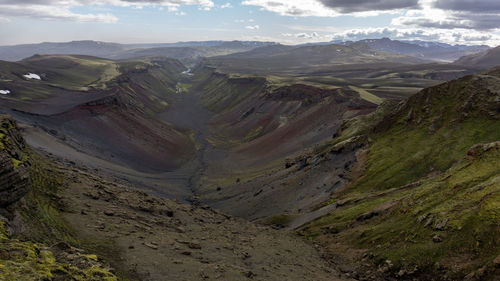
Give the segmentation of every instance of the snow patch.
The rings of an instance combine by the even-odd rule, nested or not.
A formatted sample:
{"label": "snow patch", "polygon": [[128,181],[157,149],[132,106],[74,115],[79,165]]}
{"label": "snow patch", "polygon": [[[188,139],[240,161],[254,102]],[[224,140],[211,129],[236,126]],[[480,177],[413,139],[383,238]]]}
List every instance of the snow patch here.
{"label": "snow patch", "polygon": [[23,76],[28,79],[32,79],[41,80],[41,77],[38,75],[33,73],[29,73],[25,75],[23,75]]}
{"label": "snow patch", "polygon": [[11,93],[10,90],[0,90],[0,94],[5,95],[6,95]]}
{"label": "snow patch", "polygon": [[188,70],[182,72],[181,74],[190,76],[194,75],[191,73],[191,68],[186,69]]}

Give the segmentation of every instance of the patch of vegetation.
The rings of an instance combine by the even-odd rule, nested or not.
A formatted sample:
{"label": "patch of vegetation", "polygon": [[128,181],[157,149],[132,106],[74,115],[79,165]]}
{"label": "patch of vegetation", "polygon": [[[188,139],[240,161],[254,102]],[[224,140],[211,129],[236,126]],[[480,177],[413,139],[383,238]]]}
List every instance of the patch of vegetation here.
{"label": "patch of vegetation", "polygon": [[10,238],[5,228],[5,223],[0,221],[0,280],[70,280],[95,280],[112,281],[119,280],[99,263],[96,256],[87,255],[76,253],[71,257],[66,255],[66,259],[75,261],[75,265],[70,263],[56,259],[55,255],[52,249],[42,244],[29,241],[21,241],[16,239]]}
{"label": "patch of vegetation", "polygon": [[212,111],[222,114],[231,110],[247,98],[253,95],[259,95],[265,85],[266,79],[259,77],[234,77],[232,78],[223,74],[213,72],[206,81],[202,82],[201,86],[204,91],[202,102],[203,105]]}
{"label": "patch of vegetation", "polygon": [[61,55],[37,55],[22,61],[21,64],[28,66],[38,72],[44,74],[43,81],[58,85],[68,89],[81,90],[85,90],[89,87],[100,88],[106,88],[105,83],[119,75],[118,67],[113,61],[94,57]]}
{"label": "patch of vegetation", "polygon": [[260,126],[256,128],[248,132],[248,133],[244,138],[245,141],[250,141],[258,137],[259,137],[262,132],[263,128],[264,127]]}
{"label": "patch of vegetation", "polygon": [[26,207],[21,210],[21,212],[27,225],[29,225],[29,234],[26,234],[27,238],[40,242],[52,244],[63,241],[73,245],[79,244],[75,238],[74,231],[68,227],[60,214],[60,209],[64,208],[64,204],[60,199],[59,193],[63,185],[63,177],[53,170],[46,169],[48,165],[40,156],[33,154],[33,159],[32,164],[29,168],[30,182],[32,187],[25,198],[26,202]]}
{"label": "patch of vegetation", "polygon": [[276,226],[282,228],[287,226],[295,216],[296,215],[288,214],[281,214],[269,217],[268,217],[261,222],[263,224],[267,225],[271,225]]}
{"label": "patch of vegetation", "polygon": [[350,88],[359,93],[361,98],[378,105],[382,103],[384,100],[381,98],[377,96],[372,94],[366,90],[358,87],[352,86],[350,86]]}

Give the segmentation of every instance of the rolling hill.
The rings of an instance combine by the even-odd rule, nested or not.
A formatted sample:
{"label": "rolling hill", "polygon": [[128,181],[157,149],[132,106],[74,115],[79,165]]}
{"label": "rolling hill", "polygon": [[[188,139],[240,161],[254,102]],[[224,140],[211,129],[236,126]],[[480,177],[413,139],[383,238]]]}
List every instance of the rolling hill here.
{"label": "rolling hill", "polygon": [[8,46],[0,46],[0,60],[13,61],[21,60],[38,54],[49,55],[53,54],[58,55],[83,55],[99,57],[111,59],[124,59],[163,56],[182,60],[188,64],[196,63],[200,57],[214,56],[246,51],[259,47],[276,44],[272,42],[240,41],[218,41],[196,42],[163,43],[153,44],[123,44],[93,41],[88,40],[86,41],[76,41],[60,43],[54,43],[48,42],[37,44],[31,44]]}
{"label": "rolling hill", "polygon": [[455,63],[461,65],[468,65],[485,68],[489,68],[494,67],[500,65],[500,46],[480,53],[462,57],[462,58],[458,59]]}
{"label": "rolling hill", "polygon": [[125,59],[151,57],[168,57],[177,59],[184,63],[184,64],[192,67],[202,60],[202,58],[248,51],[261,46],[274,45],[274,43],[266,43],[231,41],[233,42],[221,42],[218,44],[210,44],[206,45],[193,43],[195,45],[189,46],[189,42],[184,44],[173,44],[173,46],[166,47],[144,48],[133,49],[120,53],[110,56],[115,59]]}
{"label": "rolling hill", "polygon": [[30,44],[10,46],[0,46],[0,60],[13,61],[17,61],[38,54],[61,54],[84,55],[103,57],[108,57],[112,55],[123,51],[125,48],[122,44],[93,41],[71,41],[73,42],[57,43],[48,42],[37,44]]}
{"label": "rolling hill", "polygon": [[259,67],[263,69],[309,68],[316,67],[339,64],[380,63],[397,63],[414,64],[426,62],[425,61],[406,56],[388,53],[369,50],[363,50],[340,45],[299,46],[299,47],[276,45],[278,46],[261,47],[249,52],[217,57],[210,60],[215,64],[234,64],[239,65],[246,64],[248,68]]}

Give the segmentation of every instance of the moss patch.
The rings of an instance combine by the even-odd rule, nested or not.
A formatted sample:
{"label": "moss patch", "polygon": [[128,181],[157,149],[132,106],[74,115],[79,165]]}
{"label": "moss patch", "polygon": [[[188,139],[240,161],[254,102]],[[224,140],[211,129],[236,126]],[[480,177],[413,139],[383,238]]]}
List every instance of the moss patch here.
{"label": "moss patch", "polygon": [[74,261],[75,264],[63,262],[57,260],[53,251],[49,248],[41,244],[28,241],[24,242],[16,239],[8,238],[3,221],[0,225],[0,280],[51,280],[55,279],[62,280],[100,280],[111,281],[118,280],[115,276],[106,269],[92,256],[80,255],[77,258],[69,256],[74,254],[67,254],[66,259]]}

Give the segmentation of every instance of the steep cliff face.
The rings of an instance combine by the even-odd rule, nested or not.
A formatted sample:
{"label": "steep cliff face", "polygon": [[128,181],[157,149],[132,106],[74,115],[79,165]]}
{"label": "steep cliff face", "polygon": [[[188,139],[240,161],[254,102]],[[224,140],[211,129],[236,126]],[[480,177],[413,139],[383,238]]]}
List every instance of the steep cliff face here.
{"label": "steep cliff face", "polygon": [[21,169],[16,169],[13,164],[12,159],[9,155],[2,151],[0,155],[0,198],[0,207],[6,207],[16,202],[20,199],[27,193],[29,185],[28,181],[28,177],[26,171]]}
{"label": "steep cliff face", "polygon": [[0,208],[5,208],[19,201],[28,191],[30,186],[28,173],[26,168],[28,159],[27,155],[25,152],[26,146],[22,137],[16,127],[15,121],[5,116],[0,116]]}

